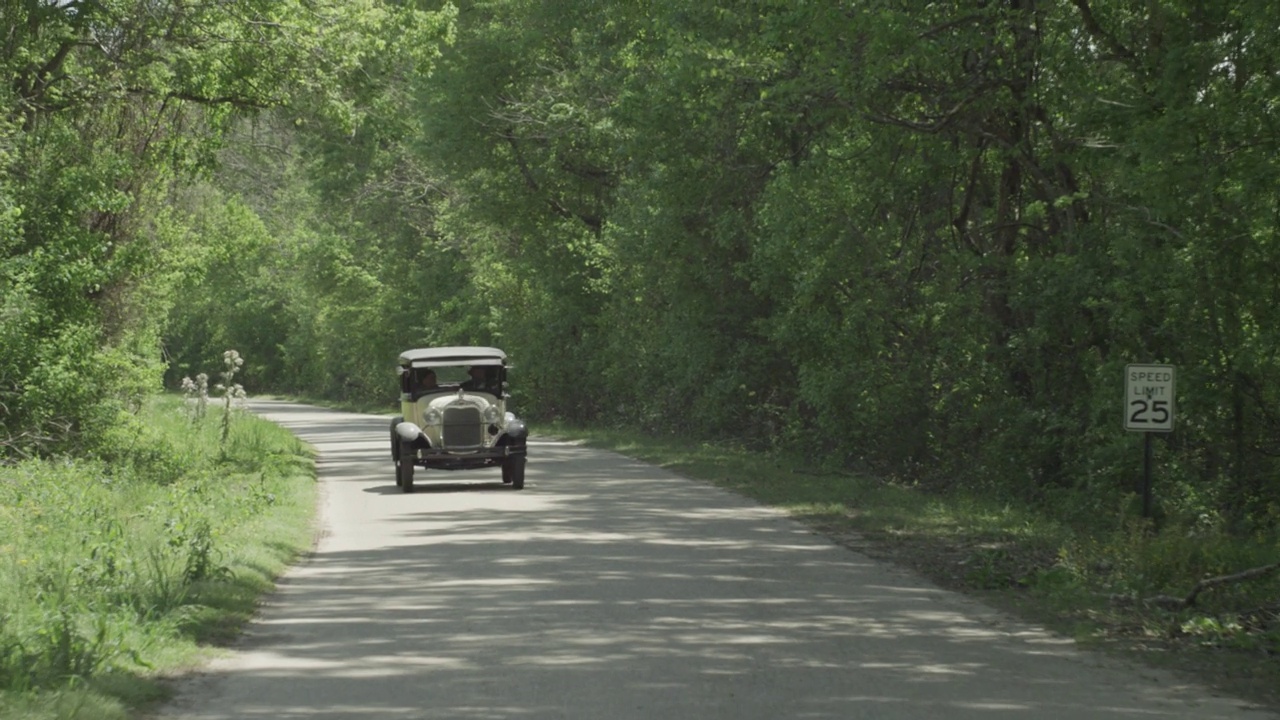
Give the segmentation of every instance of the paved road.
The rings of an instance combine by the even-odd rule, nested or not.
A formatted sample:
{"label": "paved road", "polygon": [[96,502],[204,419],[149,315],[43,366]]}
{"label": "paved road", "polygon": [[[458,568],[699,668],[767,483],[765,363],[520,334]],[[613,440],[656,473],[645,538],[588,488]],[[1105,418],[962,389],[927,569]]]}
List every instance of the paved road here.
{"label": "paved road", "polygon": [[259,400],[253,407],[319,448],[323,532],[313,557],[288,573],[236,652],[187,682],[163,717],[184,720],[261,720],[486,719],[557,720],[859,718],[1209,719],[1258,720],[1276,717],[1171,681],[1157,672],[1139,671],[1073,649],[1071,643],[1009,620],[977,603],[823,540],[778,514],[731,495],[610,453],[554,441],[532,441],[525,491],[502,487],[498,472],[418,473],[425,486],[407,496],[396,489],[387,447],[387,419]]}

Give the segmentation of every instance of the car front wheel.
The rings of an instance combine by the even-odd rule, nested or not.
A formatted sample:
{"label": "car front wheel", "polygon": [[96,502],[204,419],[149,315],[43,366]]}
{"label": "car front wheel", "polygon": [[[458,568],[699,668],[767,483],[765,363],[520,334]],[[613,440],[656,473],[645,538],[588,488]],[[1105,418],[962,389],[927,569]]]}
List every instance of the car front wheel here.
{"label": "car front wheel", "polygon": [[400,452],[397,469],[397,483],[401,488],[404,493],[412,493],[414,489],[414,476],[415,468],[413,460],[414,454],[412,448],[407,444],[402,444],[400,448]]}
{"label": "car front wheel", "polygon": [[515,489],[523,489],[525,472],[526,458],[522,457],[510,457],[502,464],[502,478],[504,483],[509,484]]}

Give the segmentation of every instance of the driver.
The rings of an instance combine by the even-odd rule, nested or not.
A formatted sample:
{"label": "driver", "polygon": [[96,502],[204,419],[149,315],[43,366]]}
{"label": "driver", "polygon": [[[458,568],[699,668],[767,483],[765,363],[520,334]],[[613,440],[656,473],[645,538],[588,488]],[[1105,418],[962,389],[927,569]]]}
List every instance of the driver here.
{"label": "driver", "polygon": [[423,392],[438,389],[438,383],[435,371],[427,368],[422,374],[419,381],[418,391]]}

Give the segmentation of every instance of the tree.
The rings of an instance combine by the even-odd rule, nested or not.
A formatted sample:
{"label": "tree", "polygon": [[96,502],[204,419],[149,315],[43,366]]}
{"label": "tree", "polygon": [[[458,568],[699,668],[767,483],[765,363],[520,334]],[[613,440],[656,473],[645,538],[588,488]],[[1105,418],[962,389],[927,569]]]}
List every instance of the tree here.
{"label": "tree", "polygon": [[7,191],[0,287],[7,305],[0,332],[9,341],[0,352],[0,398],[8,411],[0,422],[0,438],[10,450],[28,452],[51,437],[68,443],[99,436],[79,433],[111,421],[116,407],[126,407],[159,378],[159,336],[172,298],[173,263],[182,250],[165,244],[192,236],[148,221],[167,200],[170,189],[209,168],[223,132],[237,114],[285,104],[306,104],[334,118],[350,118],[350,109],[330,95],[335,83],[387,42],[368,33],[372,25],[384,30],[383,17],[421,16],[418,10],[375,2],[259,2],[154,4],[146,1],[52,2],[5,0],[0,68],[3,136],[7,139],[1,186]]}

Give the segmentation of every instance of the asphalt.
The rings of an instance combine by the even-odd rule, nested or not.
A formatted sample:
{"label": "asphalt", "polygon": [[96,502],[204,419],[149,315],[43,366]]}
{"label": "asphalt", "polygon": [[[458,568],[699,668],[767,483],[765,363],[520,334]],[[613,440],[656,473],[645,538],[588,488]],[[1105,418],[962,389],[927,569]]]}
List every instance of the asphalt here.
{"label": "asphalt", "polygon": [[163,720],[653,719],[948,718],[1279,720],[1277,716],[1156,672],[1077,649],[1071,641],[1003,615],[969,598],[939,589],[913,574],[833,544],[782,515],[726,492],[612,453],[538,437],[534,427],[524,491],[502,486],[499,471],[417,472],[418,492],[405,496],[394,484],[386,417],[352,414],[281,402],[255,401],[251,408],[316,446],[323,497],[315,553],[287,573],[233,652],[182,681],[177,698],[160,712]]}

